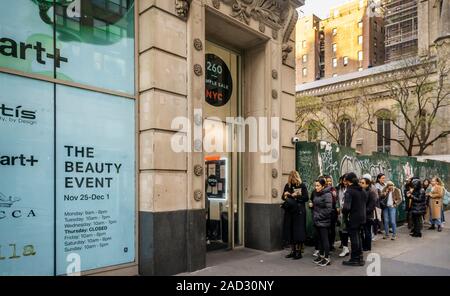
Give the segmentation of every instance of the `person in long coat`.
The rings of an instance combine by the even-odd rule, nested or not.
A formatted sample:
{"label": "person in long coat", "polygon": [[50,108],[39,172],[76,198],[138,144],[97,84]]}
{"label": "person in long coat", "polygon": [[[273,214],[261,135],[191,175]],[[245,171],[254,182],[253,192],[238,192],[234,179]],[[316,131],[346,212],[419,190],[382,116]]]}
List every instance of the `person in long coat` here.
{"label": "person in long coat", "polygon": [[301,250],[306,239],[306,210],[305,203],[309,200],[308,195],[308,191],[305,184],[302,181],[297,171],[292,171],[289,176],[288,181],[284,188],[282,198],[283,202],[282,207],[284,211],[283,238],[285,242],[289,243],[291,247],[291,252],[284,257],[294,259],[294,260],[302,258]]}
{"label": "person in long coat", "polygon": [[432,189],[429,195],[429,202],[431,221],[431,227],[428,229],[436,229],[435,225],[439,226],[438,227],[438,231],[441,232],[442,230],[442,213],[443,199],[445,191],[442,181],[439,177],[436,177],[431,180]]}

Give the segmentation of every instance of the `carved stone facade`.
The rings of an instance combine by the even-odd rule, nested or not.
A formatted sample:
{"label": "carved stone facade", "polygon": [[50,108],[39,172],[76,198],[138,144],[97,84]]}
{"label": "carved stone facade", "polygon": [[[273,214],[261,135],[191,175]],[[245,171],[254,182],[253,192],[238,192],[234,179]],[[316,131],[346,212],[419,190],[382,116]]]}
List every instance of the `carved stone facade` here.
{"label": "carved stone facade", "polygon": [[[200,140],[191,137],[193,153],[176,153],[170,149],[171,137],[180,131],[172,125],[172,119],[185,116],[196,127],[202,125],[203,117],[195,110],[205,110],[205,55],[210,42],[239,53],[242,58],[242,69],[239,84],[246,85],[242,90],[242,113],[244,117],[280,118],[280,131],[272,130],[272,139],[279,140],[279,149],[268,152],[278,160],[273,163],[261,163],[259,153],[243,153],[240,169],[242,176],[242,195],[244,219],[244,246],[268,251],[281,249],[281,241],[267,241],[265,237],[278,237],[278,233],[271,233],[281,227],[281,222],[278,194],[283,188],[289,172],[295,168],[295,150],[291,140],[295,133],[295,66],[293,53],[295,41],[294,29],[297,17],[296,9],[303,4],[302,0],[139,0],[139,15],[139,81],[140,123],[139,222],[141,238],[139,244],[139,273],[145,275],[165,275],[197,270],[205,267],[206,251],[205,216],[208,199],[204,190],[207,173],[204,168],[205,158]],[[257,225],[253,220],[268,212],[272,213],[263,225]]]}

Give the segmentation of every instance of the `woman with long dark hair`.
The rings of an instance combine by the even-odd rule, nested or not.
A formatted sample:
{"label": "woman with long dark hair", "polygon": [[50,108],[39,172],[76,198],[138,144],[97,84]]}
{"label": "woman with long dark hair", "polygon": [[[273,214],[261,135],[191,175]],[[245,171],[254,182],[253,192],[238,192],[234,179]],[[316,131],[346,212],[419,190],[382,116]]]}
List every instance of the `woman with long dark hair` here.
{"label": "woman with long dark hair", "polygon": [[327,186],[327,182],[323,177],[315,181],[315,188],[313,202],[313,221],[315,229],[317,234],[319,250],[319,256],[313,262],[321,266],[326,266],[331,264],[330,255],[329,257],[330,250],[329,233],[329,229],[331,225],[332,215],[332,200],[331,187]]}
{"label": "woman with long dark hair", "polygon": [[302,246],[306,239],[306,210],[305,203],[309,200],[307,188],[296,171],[292,171],[289,176],[288,181],[284,188],[282,198],[284,202],[282,206],[285,212],[284,217],[283,235],[284,241],[290,244],[291,248],[291,252],[284,257],[296,260],[302,258],[301,250]]}

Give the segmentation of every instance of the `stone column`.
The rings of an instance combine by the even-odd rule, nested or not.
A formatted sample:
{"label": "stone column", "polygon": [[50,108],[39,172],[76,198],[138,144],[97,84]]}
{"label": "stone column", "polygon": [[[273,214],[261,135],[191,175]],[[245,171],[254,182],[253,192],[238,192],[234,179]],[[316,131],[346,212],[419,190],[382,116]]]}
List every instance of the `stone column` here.
{"label": "stone column", "polygon": [[186,38],[187,34],[186,21],[178,17],[174,1],[162,0],[139,0],[139,81],[140,144],[139,227],[139,267],[141,275],[169,275],[187,271],[187,227],[188,223],[187,178],[187,153],[174,153],[171,148],[171,139],[178,131],[172,127],[172,120],[179,116],[187,117],[187,61]]}

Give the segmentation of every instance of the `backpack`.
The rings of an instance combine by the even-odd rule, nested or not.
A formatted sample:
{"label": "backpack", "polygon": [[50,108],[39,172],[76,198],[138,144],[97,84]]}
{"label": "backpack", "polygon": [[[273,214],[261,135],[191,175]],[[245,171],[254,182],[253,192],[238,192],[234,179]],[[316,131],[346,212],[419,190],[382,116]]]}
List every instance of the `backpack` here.
{"label": "backpack", "polygon": [[448,206],[449,204],[450,196],[450,192],[445,189],[444,190],[443,202],[444,206]]}

